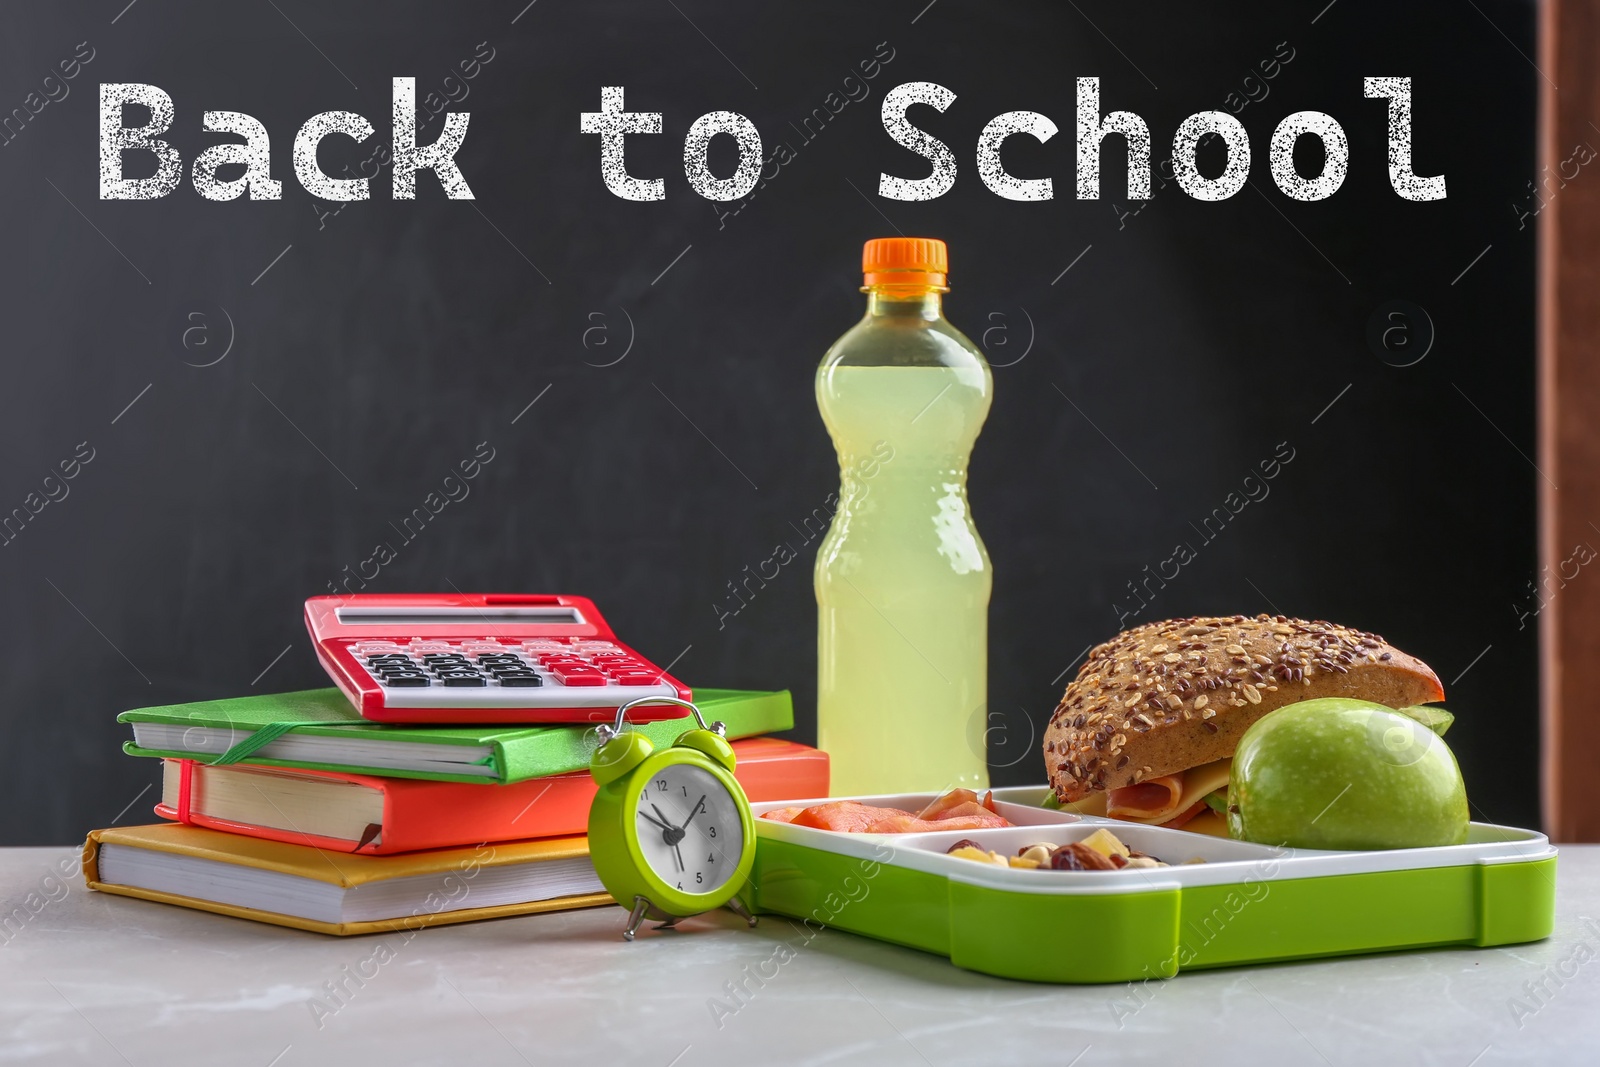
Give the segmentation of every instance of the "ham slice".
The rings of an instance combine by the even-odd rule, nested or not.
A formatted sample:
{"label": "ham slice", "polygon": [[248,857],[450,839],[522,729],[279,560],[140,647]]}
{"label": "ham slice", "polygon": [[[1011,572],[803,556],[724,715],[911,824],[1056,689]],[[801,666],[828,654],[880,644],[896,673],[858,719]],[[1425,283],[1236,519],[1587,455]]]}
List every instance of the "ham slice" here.
{"label": "ham slice", "polygon": [[1112,818],[1134,818],[1143,821],[1159,822],[1178,812],[1184,792],[1184,776],[1182,772],[1177,774],[1160,776],[1132,785],[1109,791],[1106,812]]}
{"label": "ham slice", "polygon": [[[1207,795],[1228,785],[1231,768],[1230,757],[1170,775],[1152,779],[1105,794],[1094,794],[1090,797],[1105,796],[1105,808],[1096,813],[1137,822],[1178,827],[1198,814],[1198,810]],[[1080,813],[1088,813],[1077,807]]]}
{"label": "ham slice", "polygon": [[1194,804],[1171,817],[1161,824],[1167,828],[1176,829],[1184,828],[1194,819],[1203,812],[1210,810],[1203,801]]}

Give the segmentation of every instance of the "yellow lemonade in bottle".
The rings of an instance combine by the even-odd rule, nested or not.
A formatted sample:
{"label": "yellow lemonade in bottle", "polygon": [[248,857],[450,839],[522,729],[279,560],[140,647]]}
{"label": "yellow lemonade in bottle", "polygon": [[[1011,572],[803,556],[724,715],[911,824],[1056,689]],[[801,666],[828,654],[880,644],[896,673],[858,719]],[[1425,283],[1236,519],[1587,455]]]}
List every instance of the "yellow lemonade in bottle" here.
{"label": "yellow lemonade in bottle", "polygon": [[966,491],[968,456],[991,406],[992,372],[976,346],[942,317],[948,257],[943,241],[895,237],[868,242],[864,255],[867,315],[828,350],[815,377],[818,405],[839,457],[841,480],[838,508],[817,555],[814,579],[819,611],[818,745],[830,754],[833,794],[840,795],[987,787],[987,613],[993,579],[989,558],[970,516]]}

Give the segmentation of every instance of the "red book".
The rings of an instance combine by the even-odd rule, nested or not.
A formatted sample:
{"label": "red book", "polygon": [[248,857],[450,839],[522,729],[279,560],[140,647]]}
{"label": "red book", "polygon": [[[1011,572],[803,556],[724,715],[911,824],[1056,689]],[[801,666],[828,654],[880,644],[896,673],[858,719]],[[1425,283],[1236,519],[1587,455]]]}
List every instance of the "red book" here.
{"label": "red book", "polygon": [[[163,798],[154,811],[163,818],[220,831],[349,853],[384,854],[586,833],[588,810],[597,789],[589,772],[582,771],[502,785],[419,780],[247,764],[212,766],[189,760],[165,760]],[[793,742],[758,736],[732,742],[737,759],[736,775],[752,803],[827,796],[829,769],[827,753]]]}

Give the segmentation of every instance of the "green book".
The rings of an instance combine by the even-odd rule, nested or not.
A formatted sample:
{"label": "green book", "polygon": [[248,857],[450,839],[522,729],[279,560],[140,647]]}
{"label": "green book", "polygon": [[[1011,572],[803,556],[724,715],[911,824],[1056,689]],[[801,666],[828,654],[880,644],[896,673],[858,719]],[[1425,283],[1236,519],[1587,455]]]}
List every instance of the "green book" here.
{"label": "green book", "polygon": [[[248,763],[456,782],[507,783],[586,769],[597,742],[595,728],[581,725],[507,727],[503,725],[452,727],[379,724],[363,720],[339,690],[331,688],[129,710],[117,718],[133,726],[134,740],[123,747],[131,756],[214,759],[266,726],[294,722],[295,727],[248,756]],[[694,699],[707,721],[722,720],[731,739],[782,731],[794,726],[790,692],[696,689]],[[695,722],[692,717],[632,726],[660,747],[669,745]]]}

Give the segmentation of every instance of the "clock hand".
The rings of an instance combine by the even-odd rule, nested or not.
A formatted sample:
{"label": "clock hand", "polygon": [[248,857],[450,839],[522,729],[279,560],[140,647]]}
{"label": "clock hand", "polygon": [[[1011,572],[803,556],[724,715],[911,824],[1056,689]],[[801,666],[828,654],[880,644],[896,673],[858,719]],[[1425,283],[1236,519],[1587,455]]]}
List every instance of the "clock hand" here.
{"label": "clock hand", "polygon": [[652,816],[648,813],[639,809],[638,814],[665,831],[669,831],[673,829],[671,826]]}
{"label": "clock hand", "polygon": [[[651,821],[663,826],[663,837],[664,843],[674,848],[676,864],[680,874],[686,870],[679,845],[684,836],[684,830],[680,827],[669,826],[666,817],[659,807],[652,803],[651,806],[661,818],[660,823],[653,819]],[[640,814],[644,814],[641,810]]]}
{"label": "clock hand", "polygon": [[684,821],[678,829],[686,829],[690,821],[697,815],[699,811],[704,809],[706,799],[706,795],[702,795],[696,806],[688,817]]}

